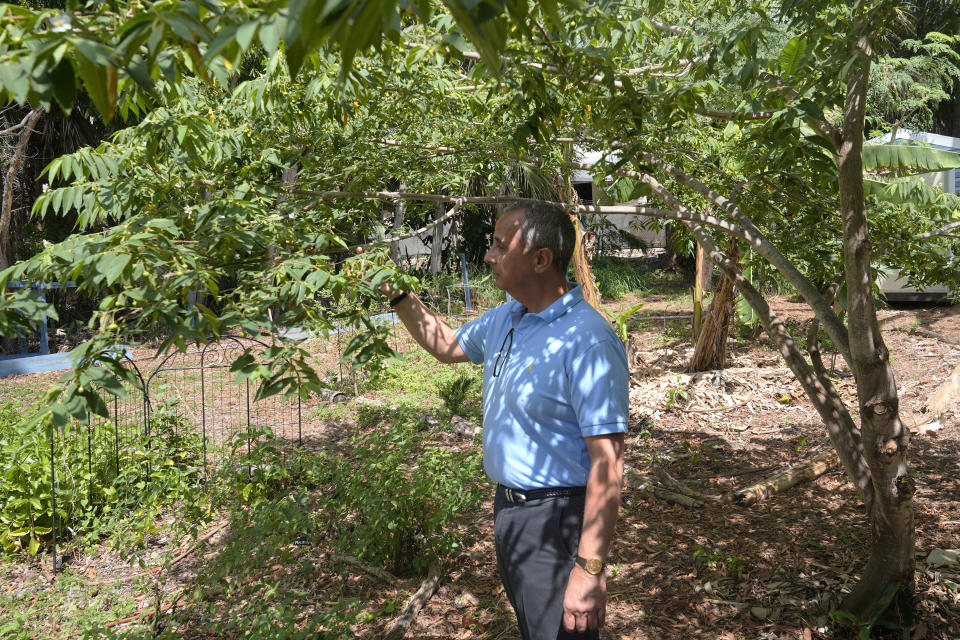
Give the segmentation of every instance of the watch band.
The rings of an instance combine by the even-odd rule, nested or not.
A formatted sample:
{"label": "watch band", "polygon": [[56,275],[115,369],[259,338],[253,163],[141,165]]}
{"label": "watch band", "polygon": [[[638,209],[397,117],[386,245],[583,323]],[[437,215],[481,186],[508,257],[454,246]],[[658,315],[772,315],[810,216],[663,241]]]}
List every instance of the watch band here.
{"label": "watch band", "polygon": [[409,296],[410,292],[408,291],[404,291],[389,301],[389,305],[391,308],[396,306],[405,299]]}
{"label": "watch band", "polygon": [[592,558],[588,559],[578,555],[576,558],[576,563],[584,569],[588,573],[592,575],[598,575],[602,573],[606,565],[600,558]]}

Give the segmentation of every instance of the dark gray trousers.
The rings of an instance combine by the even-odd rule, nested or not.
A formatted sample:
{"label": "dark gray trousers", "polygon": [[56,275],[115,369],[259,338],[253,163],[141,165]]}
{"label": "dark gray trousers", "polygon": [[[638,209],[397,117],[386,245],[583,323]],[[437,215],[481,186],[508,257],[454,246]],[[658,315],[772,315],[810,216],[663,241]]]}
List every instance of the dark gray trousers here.
{"label": "dark gray trousers", "polygon": [[595,630],[582,634],[566,632],[562,627],[563,599],[569,575],[575,563],[583,517],[585,496],[530,500],[524,503],[511,503],[504,497],[502,488],[498,488],[494,503],[494,532],[498,570],[507,595],[516,613],[522,638],[526,640],[590,640],[599,638],[599,632]]}

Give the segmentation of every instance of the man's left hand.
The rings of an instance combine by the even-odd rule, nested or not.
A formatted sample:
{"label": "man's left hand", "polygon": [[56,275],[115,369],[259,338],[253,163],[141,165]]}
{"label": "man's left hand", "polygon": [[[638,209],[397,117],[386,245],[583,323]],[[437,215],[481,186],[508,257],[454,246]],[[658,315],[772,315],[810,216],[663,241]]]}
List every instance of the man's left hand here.
{"label": "man's left hand", "polygon": [[563,602],[563,626],[569,632],[583,632],[589,629],[601,629],[605,620],[606,590],[606,578],[604,572],[597,575],[591,575],[578,565],[574,565],[569,578]]}

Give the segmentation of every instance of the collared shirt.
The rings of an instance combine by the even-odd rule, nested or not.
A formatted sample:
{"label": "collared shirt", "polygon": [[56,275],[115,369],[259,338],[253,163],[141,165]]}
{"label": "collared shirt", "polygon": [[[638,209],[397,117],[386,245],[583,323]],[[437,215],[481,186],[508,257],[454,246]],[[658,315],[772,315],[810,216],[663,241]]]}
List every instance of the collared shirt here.
{"label": "collared shirt", "polygon": [[497,307],[457,330],[457,341],[473,363],[484,363],[483,437],[484,467],[491,480],[516,489],[527,489],[586,485],[591,460],[583,438],[627,431],[629,372],[623,345],[608,322],[584,300],[578,284],[541,313],[530,313],[515,299]]}

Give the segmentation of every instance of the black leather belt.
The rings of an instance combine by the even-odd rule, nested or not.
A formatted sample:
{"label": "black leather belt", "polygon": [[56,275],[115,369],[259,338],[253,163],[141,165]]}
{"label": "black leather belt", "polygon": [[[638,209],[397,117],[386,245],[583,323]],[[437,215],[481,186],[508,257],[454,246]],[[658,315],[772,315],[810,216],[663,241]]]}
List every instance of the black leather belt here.
{"label": "black leather belt", "polygon": [[509,503],[521,504],[531,500],[549,498],[572,497],[585,495],[586,491],[586,486],[546,488],[524,490],[514,489],[498,484],[497,491],[502,494]]}

